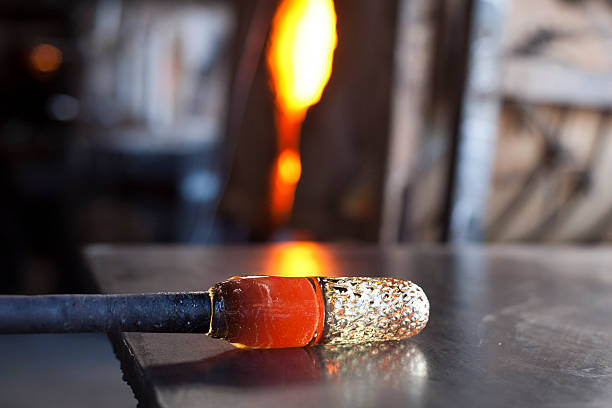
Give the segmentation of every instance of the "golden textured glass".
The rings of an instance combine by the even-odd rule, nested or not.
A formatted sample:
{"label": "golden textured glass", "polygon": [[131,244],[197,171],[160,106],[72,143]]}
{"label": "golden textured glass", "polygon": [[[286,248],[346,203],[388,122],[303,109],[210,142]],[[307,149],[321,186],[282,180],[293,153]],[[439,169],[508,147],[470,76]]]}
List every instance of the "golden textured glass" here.
{"label": "golden textured glass", "polygon": [[423,290],[417,285],[411,282],[398,279],[388,278],[345,277],[341,278],[319,278],[326,301],[326,326],[322,343],[331,344],[346,344],[395,340],[400,340],[416,334],[424,328],[429,318],[429,302]]}

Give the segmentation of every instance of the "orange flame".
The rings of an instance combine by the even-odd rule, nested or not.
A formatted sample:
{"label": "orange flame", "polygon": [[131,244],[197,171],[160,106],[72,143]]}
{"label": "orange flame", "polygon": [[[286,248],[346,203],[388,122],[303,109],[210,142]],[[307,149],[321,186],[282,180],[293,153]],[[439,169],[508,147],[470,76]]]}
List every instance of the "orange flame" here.
{"label": "orange flame", "polygon": [[271,76],[271,82],[276,98],[276,117],[279,155],[274,166],[271,183],[272,197],[272,221],[276,224],[285,223],[291,211],[296,185],[301,175],[301,165],[299,155],[299,140],[300,128],[308,108],[319,101],[331,74],[334,51],[337,43],[336,24],[336,16],[332,0],[283,0],[277,10],[273,20],[267,60]]}
{"label": "orange flame", "polygon": [[286,149],[279,155],[278,160],[278,169],[276,170],[281,181],[286,184],[293,184],[297,183],[301,175],[301,164],[300,159],[298,154],[292,150]]}

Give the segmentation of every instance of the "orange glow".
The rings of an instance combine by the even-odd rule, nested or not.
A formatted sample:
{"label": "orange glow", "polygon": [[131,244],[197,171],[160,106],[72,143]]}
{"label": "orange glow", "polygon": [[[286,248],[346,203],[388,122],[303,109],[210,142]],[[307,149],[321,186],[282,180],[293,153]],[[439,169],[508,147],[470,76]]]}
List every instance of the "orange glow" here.
{"label": "orange glow", "polygon": [[62,52],[55,46],[48,44],[39,44],[33,48],[30,54],[30,62],[33,68],[42,73],[50,73],[56,71],[61,65],[63,58]]}
{"label": "orange glow", "polygon": [[274,167],[271,182],[272,222],[277,225],[286,222],[291,211],[296,184],[301,176],[301,167],[299,155],[299,139],[301,124],[308,108],[319,101],[331,74],[334,51],[337,43],[336,24],[336,17],[333,0],[282,0],[273,19],[267,55],[267,62],[271,77],[271,85],[275,94],[279,155]]}
{"label": "orange glow", "polygon": [[297,152],[287,149],[279,155],[278,160],[278,170],[277,170],[279,177],[283,183],[290,184],[296,184],[300,178],[301,172],[301,167],[300,158]]}
{"label": "orange glow", "polygon": [[328,359],[325,361],[325,365],[327,369],[327,373],[331,376],[333,376],[338,375],[341,364],[340,362],[332,362]]}
{"label": "orange glow", "polygon": [[215,310],[222,310],[225,322],[220,327],[212,320],[210,336],[227,340],[239,348],[272,348],[303,347],[309,344],[315,344],[321,339],[324,325],[324,301],[320,284],[315,280],[304,277],[253,276],[249,277],[235,277],[215,285],[210,290]]}
{"label": "orange glow", "polygon": [[313,276],[335,276],[337,271],[334,263],[329,253],[322,247],[314,243],[308,242],[295,242],[278,246],[274,251],[270,261],[271,261],[270,269],[273,275],[294,277]]}
{"label": "orange glow", "polygon": [[280,5],[274,18],[268,55],[268,62],[279,108],[287,112],[302,113],[310,106],[318,102],[325,86],[331,74],[333,55],[337,42],[336,25],[336,16],[332,0],[284,0]]}

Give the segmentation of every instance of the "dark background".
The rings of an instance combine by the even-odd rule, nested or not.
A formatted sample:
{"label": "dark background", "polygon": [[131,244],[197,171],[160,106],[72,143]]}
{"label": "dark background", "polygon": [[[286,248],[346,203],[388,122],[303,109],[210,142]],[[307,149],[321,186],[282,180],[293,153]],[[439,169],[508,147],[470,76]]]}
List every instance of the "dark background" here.
{"label": "dark background", "polygon": [[[172,243],[212,245],[301,240],[390,244],[402,242],[453,242],[464,235],[471,242],[549,242],[598,243],[610,240],[612,205],[609,184],[611,80],[609,2],[546,0],[534,6],[527,0],[500,1],[498,10],[469,0],[405,1],[336,1],[338,41],[332,75],[319,103],[309,109],[301,132],[302,173],[290,222],[277,228],[266,219],[269,172],[275,156],[274,106],[265,59],[266,40],[276,0],[163,2],[105,0],[88,4],[66,1],[26,2],[0,5],[0,149],[1,293],[92,291],[80,251],[88,243]],[[40,57],[55,64],[51,70],[40,70],[35,54],[41,45],[53,51]],[[483,83],[476,75],[486,69],[478,49],[497,61]],[[472,118],[484,113],[490,130],[470,126]],[[470,139],[483,148],[479,160],[471,160]],[[468,212],[459,211],[462,195],[475,197]]]}

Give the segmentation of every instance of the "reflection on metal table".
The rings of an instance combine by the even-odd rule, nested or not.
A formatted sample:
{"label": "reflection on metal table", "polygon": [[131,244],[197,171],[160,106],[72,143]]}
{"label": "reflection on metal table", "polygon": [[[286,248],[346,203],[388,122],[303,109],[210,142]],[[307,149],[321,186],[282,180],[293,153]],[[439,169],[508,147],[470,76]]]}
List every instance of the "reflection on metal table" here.
{"label": "reflection on metal table", "polygon": [[426,291],[431,303],[431,320],[421,334],[401,342],[382,343],[343,348],[305,348],[270,350],[240,350],[223,341],[196,334],[163,334],[117,333],[110,335],[126,379],[142,406],[169,407],[229,406],[233,407],[400,406],[466,407],[479,406],[571,406],[612,407],[612,250],[565,247],[514,247],[510,246],[451,248],[430,246],[384,248],[369,246],[339,246],[302,243],[252,247],[90,246],[85,253],[100,289],[106,293],[205,290],[213,284],[234,275],[271,274],[354,276],[388,276],[415,281]]}

